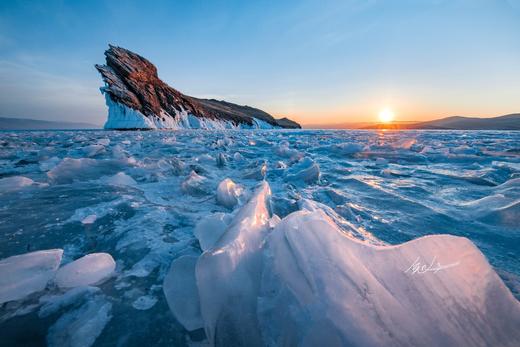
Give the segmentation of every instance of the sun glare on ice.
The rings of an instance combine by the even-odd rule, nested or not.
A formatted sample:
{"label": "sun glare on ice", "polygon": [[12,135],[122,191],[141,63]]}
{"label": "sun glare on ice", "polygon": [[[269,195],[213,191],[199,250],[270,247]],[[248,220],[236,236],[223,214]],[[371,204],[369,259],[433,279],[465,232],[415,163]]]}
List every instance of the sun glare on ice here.
{"label": "sun glare on ice", "polygon": [[386,109],[381,110],[379,114],[379,120],[383,123],[389,123],[393,121],[395,117],[395,116],[394,112],[390,109],[388,108],[384,108]]}

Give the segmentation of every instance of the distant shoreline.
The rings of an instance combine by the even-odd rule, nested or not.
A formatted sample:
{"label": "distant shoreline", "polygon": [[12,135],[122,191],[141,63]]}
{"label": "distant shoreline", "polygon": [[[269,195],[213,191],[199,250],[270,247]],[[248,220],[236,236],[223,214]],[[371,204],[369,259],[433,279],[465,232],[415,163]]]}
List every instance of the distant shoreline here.
{"label": "distant shoreline", "polygon": [[[334,124],[313,124],[303,125],[303,130],[376,130],[395,131],[418,130],[435,130],[442,131],[457,130],[490,131],[520,131],[520,113],[489,118],[461,117],[457,116],[444,118],[425,122],[415,122],[411,121],[403,122],[394,122],[386,124],[382,123],[371,123],[367,122]],[[0,117],[0,131],[19,131],[58,130],[104,130],[103,126],[94,124],[75,122],[62,122],[30,119],[24,118],[16,118]],[[123,129],[120,131],[127,131],[146,130],[148,129]]]}

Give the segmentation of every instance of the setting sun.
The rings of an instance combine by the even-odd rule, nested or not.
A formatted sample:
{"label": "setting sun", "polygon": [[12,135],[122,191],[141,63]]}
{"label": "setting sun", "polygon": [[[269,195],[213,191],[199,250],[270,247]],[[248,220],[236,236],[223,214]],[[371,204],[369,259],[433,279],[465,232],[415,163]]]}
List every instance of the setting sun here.
{"label": "setting sun", "polygon": [[388,108],[384,108],[379,114],[379,120],[384,123],[389,123],[393,121],[395,116],[394,112],[390,109]]}

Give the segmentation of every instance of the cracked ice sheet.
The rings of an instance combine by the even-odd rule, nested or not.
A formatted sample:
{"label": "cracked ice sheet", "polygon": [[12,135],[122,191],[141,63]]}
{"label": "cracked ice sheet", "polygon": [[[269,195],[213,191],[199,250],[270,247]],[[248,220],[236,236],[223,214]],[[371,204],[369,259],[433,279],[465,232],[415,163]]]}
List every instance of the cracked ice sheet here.
{"label": "cracked ice sheet", "polygon": [[[314,201],[316,208],[324,210],[346,234],[376,244],[399,244],[428,234],[449,233],[468,237],[483,251],[518,297],[519,269],[518,242],[519,158],[517,154],[520,132],[409,132],[303,131],[200,131],[144,132],[78,131],[4,132],[0,140],[0,177],[25,177],[35,183],[0,194],[0,259],[40,249],[64,248],[66,262],[97,251],[111,254],[117,262],[118,276],[100,285],[112,304],[114,317],[94,344],[102,346],[118,341],[152,342],[158,345],[186,345],[186,333],[170,313],[160,287],[172,261],[183,255],[198,256],[202,252],[193,231],[200,221],[209,216],[220,213],[235,215],[242,202],[233,211],[217,203],[216,189],[221,181],[228,178],[244,189],[244,202],[264,176],[272,189],[271,209],[282,218]],[[0,335],[5,336],[26,336],[27,329],[17,331],[11,327],[37,327],[43,324],[44,334],[59,316],[43,323],[34,317],[39,295],[48,295],[46,290],[30,296],[27,301],[16,301],[3,306],[5,314],[13,319],[0,324]],[[192,196],[182,191],[182,184],[192,171],[207,178],[202,196]],[[157,304],[141,312],[132,306],[142,296],[158,298]],[[96,210],[71,223],[64,223],[78,210],[86,212]],[[302,171],[311,160],[318,165],[319,171]],[[97,153],[85,153],[90,145],[106,147]],[[215,239],[204,237],[211,247]],[[125,200],[113,206],[110,201]]]}

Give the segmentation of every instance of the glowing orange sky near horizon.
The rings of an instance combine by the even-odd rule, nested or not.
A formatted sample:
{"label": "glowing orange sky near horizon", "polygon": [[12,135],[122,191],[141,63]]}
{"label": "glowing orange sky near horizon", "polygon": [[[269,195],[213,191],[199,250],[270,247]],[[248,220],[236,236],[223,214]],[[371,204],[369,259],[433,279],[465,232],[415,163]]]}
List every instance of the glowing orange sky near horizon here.
{"label": "glowing orange sky near horizon", "polygon": [[410,107],[405,107],[401,108],[393,106],[388,106],[383,104],[370,107],[367,110],[353,104],[348,110],[334,110],[318,112],[305,111],[293,114],[279,113],[275,113],[277,118],[287,117],[305,125],[323,124],[328,125],[348,123],[364,123],[381,122],[379,115],[382,109],[388,107],[394,112],[394,119],[390,122],[404,122],[427,121],[454,116],[461,116],[483,118],[490,118],[520,112],[520,107],[501,107],[482,109],[478,110],[471,108],[454,108],[432,107],[413,109]]}

